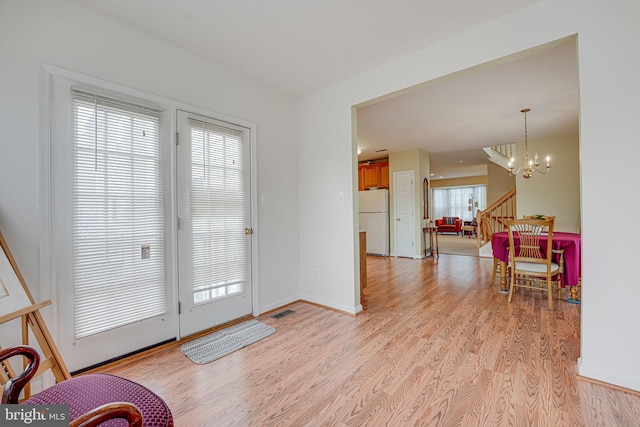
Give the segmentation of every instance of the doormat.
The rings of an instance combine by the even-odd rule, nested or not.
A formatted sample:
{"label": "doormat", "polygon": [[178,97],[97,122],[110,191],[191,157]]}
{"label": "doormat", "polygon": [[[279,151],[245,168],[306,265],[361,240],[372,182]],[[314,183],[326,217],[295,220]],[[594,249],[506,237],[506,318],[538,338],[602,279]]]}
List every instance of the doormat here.
{"label": "doormat", "polygon": [[276,332],[275,328],[256,320],[249,320],[215,332],[211,334],[184,344],[180,348],[181,352],[183,353],[196,364],[205,364],[211,362],[260,340]]}

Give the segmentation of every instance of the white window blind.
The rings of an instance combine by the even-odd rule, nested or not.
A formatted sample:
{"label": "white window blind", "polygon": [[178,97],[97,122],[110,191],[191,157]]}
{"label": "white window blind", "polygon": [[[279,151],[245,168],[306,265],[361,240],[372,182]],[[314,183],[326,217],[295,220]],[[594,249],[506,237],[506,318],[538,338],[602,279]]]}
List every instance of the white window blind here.
{"label": "white window blind", "polygon": [[243,133],[237,130],[190,118],[189,122],[191,153],[190,211],[192,239],[192,287],[194,304],[201,303],[225,297],[243,292],[247,277],[246,269],[247,247],[245,234],[247,197],[244,168]]}
{"label": "white window blind", "polygon": [[72,244],[75,323],[75,338],[81,338],[161,314],[165,311],[165,284],[162,168],[160,138],[161,111],[149,107],[86,92],[73,88],[72,92],[73,142],[72,193]]}

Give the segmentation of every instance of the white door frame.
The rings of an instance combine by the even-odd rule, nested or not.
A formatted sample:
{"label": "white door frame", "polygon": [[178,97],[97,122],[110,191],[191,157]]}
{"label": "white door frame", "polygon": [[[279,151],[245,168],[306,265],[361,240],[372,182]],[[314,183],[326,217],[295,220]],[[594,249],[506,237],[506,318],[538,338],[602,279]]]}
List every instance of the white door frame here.
{"label": "white door frame", "polygon": [[[255,123],[250,122],[148,93],[48,64],[43,63],[40,69],[40,115],[39,166],[40,174],[39,179],[40,221],[41,227],[39,251],[40,259],[40,296],[42,300],[51,299],[55,301],[50,310],[44,310],[43,314],[55,340],[59,340],[60,327],[58,319],[59,313],[62,309],[53,297],[58,291],[58,287],[54,257],[55,250],[54,246],[52,217],[54,184],[51,180],[52,168],[52,125],[51,116],[54,107],[52,97],[53,78],[57,78],[88,85],[110,91],[126,94],[139,99],[145,99],[164,106],[170,121],[166,126],[171,130],[165,141],[167,146],[175,147],[176,113],[177,109],[189,111],[218,120],[236,124],[250,129],[251,163],[251,214],[254,234],[251,247],[252,267],[252,304],[254,317],[260,314],[258,257],[257,168],[257,127]],[[177,279],[177,228],[168,225],[167,238],[172,242],[165,248],[169,257],[167,261],[169,288],[168,296],[173,302],[172,313],[177,313],[178,292]],[[175,180],[176,156],[175,149],[168,149],[170,166],[166,172],[170,178],[171,183],[167,189],[167,214],[172,218],[177,218],[176,184]],[[184,338],[180,333],[177,316],[171,316],[177,318],[174,325],[166,325],[177,339]],[[48,376],[43,376],[45,387],[54,384]]]}

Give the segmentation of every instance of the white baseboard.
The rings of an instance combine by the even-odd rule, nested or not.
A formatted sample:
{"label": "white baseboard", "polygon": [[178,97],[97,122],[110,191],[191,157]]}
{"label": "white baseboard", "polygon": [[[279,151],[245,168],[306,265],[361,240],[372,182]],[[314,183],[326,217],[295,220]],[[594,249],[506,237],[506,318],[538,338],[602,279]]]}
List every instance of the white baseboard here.
{"label": "white baseboard", "polygon": [[283,307],[292,303],[300,300],[302,298],[298,295],[294,295],[266,305],[260,307],[260,314],[273,310]]}
{"label": "white baseboard", "polygon": [[583,377],[595,380],[601,382],[631,390],[640,392],[640,379],[626,378],[619,377],[594,370],[584,366],[580,357],[578,360],[578,374]]}
{"label": "white baseboard", "polygon": [[302,295],[301,299],[308,302],[331,309],[348,314],[355,315],[359,312],[363,310],[362,306],[359,304],[354,307],[348,306],[325,300],[312,297],[308,295]]}

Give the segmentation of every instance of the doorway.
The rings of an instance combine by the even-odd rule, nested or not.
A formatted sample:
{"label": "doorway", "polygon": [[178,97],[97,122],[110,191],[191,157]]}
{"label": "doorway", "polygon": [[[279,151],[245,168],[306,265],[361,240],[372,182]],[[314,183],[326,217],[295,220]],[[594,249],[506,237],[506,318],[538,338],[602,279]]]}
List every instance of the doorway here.
{"label": "doorway", "polygon": [[253,292],[253,266],[256,256],[252,237],[254,217],[252,209],[254,127],[250,124],[236,125],[176,110],[171,101],[152,96],[144,97],[130,95],[129,89],[112,85],[108,90],[95,83],[90,84],[79,77],[63,71],[49,74],[46,80],[51,86],[45,101],[51,125],[43,146],[43,164],[50,165],[46,170],[43,203],[44,268],[53,301],[52,328],[57,344],[70,371],[75,371],[250,314],[258,305]]}
{"label": "doorway", "polygon": [[178,230],[179,310],[180,335],[185,336],[244,316],[252,313],[251,247],[252,243],[251,210],[251,180],[250,129],[179,110],[177,114],[178,143],[177,148],[177,192],[179,225]]}

